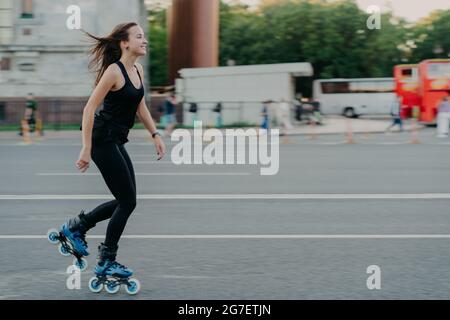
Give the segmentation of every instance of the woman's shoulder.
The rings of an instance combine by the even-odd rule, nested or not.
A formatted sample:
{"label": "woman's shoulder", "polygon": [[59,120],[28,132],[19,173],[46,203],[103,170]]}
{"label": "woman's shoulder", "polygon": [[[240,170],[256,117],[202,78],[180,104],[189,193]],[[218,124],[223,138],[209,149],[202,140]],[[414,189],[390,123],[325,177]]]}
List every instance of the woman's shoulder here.
{"label": "woman's shoulder", "polygon": [[105,71],[105,73],[107,72],[111,74],[120,74],[121,72],[121,70],[118,64],[117,63],[113,63],[109,65]]}
{"label": "woman's shoulder", "polygon": [[112,63],[107,67],[102,76],[102,78],[106,78],[104,79],[110,81],[115,81],[120,77],[121,73],[120,67],[115,63]]}

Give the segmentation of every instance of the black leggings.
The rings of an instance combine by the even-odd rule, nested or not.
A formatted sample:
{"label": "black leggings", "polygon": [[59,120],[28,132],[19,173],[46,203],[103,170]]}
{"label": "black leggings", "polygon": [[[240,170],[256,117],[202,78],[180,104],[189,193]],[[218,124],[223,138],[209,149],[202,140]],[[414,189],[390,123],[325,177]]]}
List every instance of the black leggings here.
{"label": "black leggings", "polygon": [[110,219],[106,232],[105,245],[112,248],[116,247],[122,234],[128,219],[136,206],[136,187],[135,176],[131,160],[123,144],[119,145],[115,143],[108,143],[100,145],[93,145],[91,153],[92,159],[100,171],[109,189],[116,199],[100,205],[86,215],[87,220],[92,224],[111,218]]}

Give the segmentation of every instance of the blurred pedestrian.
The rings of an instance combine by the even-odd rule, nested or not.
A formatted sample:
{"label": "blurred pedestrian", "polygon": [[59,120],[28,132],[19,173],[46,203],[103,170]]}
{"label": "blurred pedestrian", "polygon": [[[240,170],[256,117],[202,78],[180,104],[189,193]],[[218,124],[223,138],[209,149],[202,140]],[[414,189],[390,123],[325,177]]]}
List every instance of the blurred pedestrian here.
{"label": "blurred pedestrian", "polygon": [[[33,93],[29,93],[27,96],[26,100],[24,116],[25,123],[28,127],[29,132],[34,132],[36,128],[37,103],[34,97]],[[23,131],[25,130],[22,125],[21,131],[18,135],[23,135]]]}
{"label": "blurred pedestrian", "polygon": [[320,103],[317,101],[311,101],[311,103],[313,110],[311,118],[311,121],[318,125],[322,125],[322,115],[320,111]]}
{"label": "blurred pedestrian", "polygon": [[176,101],[175,95],[176,94],[172,93],[165,99],[164,103],[166,126],[165,131],[166,129],[166,136],[170,136],[176,124],[176,118],[175,114],[176,110],[176,106],[177,102]]}
{"label": "blurred pedestrian", "polygon": [[278,107],[280,119],[281,126],[285,134],[287,130],[289,130],[293,128],[293,126],[290,119],[290,110],[289,103],[283,98],[279,104]]}
{"label": "blurred pedestrian", "polygon": [[216,128],[221,128],[222,126],[222,103],[220,102],[219,101],[213,110],[213,112],[217,113],[216,118]]}
{"label": "blurred pedestrian", "polygon": [[269,129],[269,114],[270,110],[269,110],[271,102],[273,102],[270,100],[265,100],[267,101],[263,101],[263,105],[261,113],[262,119],[261,128],[267,130]]}
{"label": "blurred pedestrian", "polygon": [[447,96],[443,97],[440,103],[437,108],[438,109],[437,122],[437,137],[441,138],[444,137],[448,137],[449,130],[450,112],[450,103]]}
{"label": "blurred pedestrian", "polygon": [[192,101],[189,105],[189,113],[191,113],[191,123],[193,127],[196,120],[197,122],[197,116],[198,108],[197,103],[193,102]]}
{"label": "blurred pedestrian", "polygon": [[403,130],[403,122],[401,118],[401,98],[396,96],[391,106],[391,110],[392,122],[390,126],[386,129],[386,133],[389,133],[394,126],[398,125],[400,129],[400,132],[404,131]]}
{"label": "blurred pedestrian", "polygon": [[301,94],[297,94],[295,100],[294,98],[293,103],[295,111],[295,119],[298,121],[302,121],[302,102],[301,104],[302,99],[302,95]]}
{"label": "blurred pedestrian", "polygon": [[166,121],[165,110],[164,101],[158,104],[158,108],[157,108],[159,116],[159,125],[164,128],[166,127]]}

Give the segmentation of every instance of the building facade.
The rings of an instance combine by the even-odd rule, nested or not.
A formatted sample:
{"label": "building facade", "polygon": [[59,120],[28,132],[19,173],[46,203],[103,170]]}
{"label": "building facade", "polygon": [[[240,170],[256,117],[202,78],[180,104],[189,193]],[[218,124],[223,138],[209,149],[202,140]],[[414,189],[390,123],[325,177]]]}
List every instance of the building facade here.
{"label": "building facade", "polygon": [[[143,0],[0,0],[0,123],[16,122],[23,112],[22,106],[27,93],[33,93],[40,106],[41,114],[44,120],[53,121],[55,110],[59,112],[59,120],[63,122],[73,122],[73,119],[60,119],[70,110],[75,116],[79,114],[93,88],[95,75],[88,70],[88,55],[89,43],[81,30],[71,28],[68,22],[73,22],[78,13],[81,29],[100,36],[104,36],[110,33],[114,26],[122,22],[135,21],[140,24],[148,36],[147,10]],[[148,58],[139,60],[147,70]],[[148,88],[149,81],[147,72],[145,82]]]}

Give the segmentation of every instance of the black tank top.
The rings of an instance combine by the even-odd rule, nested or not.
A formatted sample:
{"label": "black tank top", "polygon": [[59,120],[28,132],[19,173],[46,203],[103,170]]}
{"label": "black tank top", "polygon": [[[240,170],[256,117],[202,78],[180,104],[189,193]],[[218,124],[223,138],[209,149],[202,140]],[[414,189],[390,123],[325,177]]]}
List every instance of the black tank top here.
{"label": "black tank top", "polygon": [[139,89],[134,86],[129,77],[124,66],[120,60],[115,63],[120,67],[125,80],[124,87],[116,91],[109,91],[104,100],[102,109],[95,115],[92,136],[92,141],[95,145],[111,142],[122,144],[128,142],[128,136],[129,130],[134,126],[135,118],[138,106],[144,95],[144,88],[141,76],[136,68],[141,84]]}
{"label": "black tank top", "polygon": [[136,88],[129,77],[124,66],[120,60],[115,63],[120,67],[125,80],[125,83],[123,87],[116,91],[109,91],[104,100],[103,108],[99,113],[100,117],[119,125],[124,126],[130,129],[134,126],[135,119],[138,106],[144,95],[144,89],[141,77],[136,67],[137,72],[140,79],[140,88]]}

